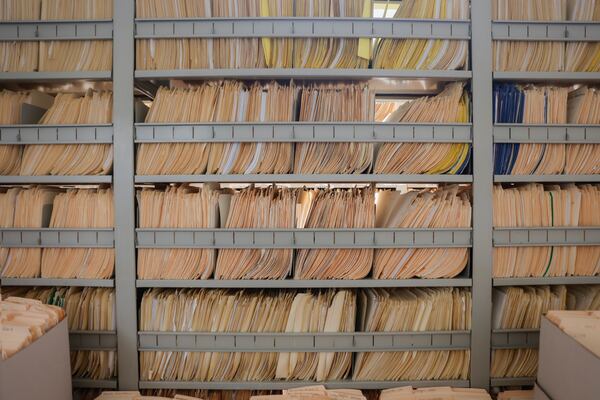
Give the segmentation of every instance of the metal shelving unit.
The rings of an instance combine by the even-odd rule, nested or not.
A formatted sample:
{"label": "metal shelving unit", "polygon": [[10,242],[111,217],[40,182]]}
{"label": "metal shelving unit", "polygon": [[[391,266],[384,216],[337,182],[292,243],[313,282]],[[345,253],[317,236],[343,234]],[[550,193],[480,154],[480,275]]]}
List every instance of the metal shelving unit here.
{"label": "metal shelving unit", "polygon": [[[368,351],[366,347],[354,347],[359,339],[375,345],[375,337],[385,337],[391,350],[433,348],[433,340],[445,340],[471,350],[470,380],[446,381],[365,382],[346,380],[323,383],[330,388],[382,389],[404,385],[478,387],[532,385],[533,378],[490,378],[490,356],[492,348],[534,343],[536,332],[491,331],[492,286],[560,284],[600,284],[600,277],[492,278],[492,246],[519,245],[600,245],[600,228],[492,229],[492,186],[494,182],[599,182],[598,176],[493,176],[493,143],[600,143],[600,126],[493,125],[491,103],[493,81],[595,83],[600,80],[600,73],[542,72],[492,72],[491,40],[600,40],[599,23],[491,21],[491,1],[471,1],[471,21],[392,20],[343,18],[336,19],[278,18],[151,20],[134,19],[134,0],[114,0],[114,21],[62,21],[1,24],[0,35],[11,40],[113,39],[113,71],[0,73],[0,80],[8,84],[112,80],[114,97],[113,125],[88,126],[47,126],[25,125],[0,127],[0,144],[114,143],[114,172],[112,176],[0,177],[0,184],[113,184],[115,199],[115,229],[106,231],[1,230],[2,243],[18,246],[115,247],[115,279],[101,280],[61,279],[1,279],[1,286],[73,286],[116,287],[117,332],[71,332],[75,347],[118,349],[118,379],[102,381],[74,379],[74,387],[132,390],[156,388],[183,389],[279,389],[306,385],[314,382],[148,382],[139,376],[138,351],[157,350],[169,344],[197,346],[201,337],[210,336],[226,348],[256,350],[261,340],[281,346],[277,335],[261,338],[239,334],[138,333],[137,318],[138,289],[150,288],[309,288],[424,287],[471,287],[473,296],[472,331],[456,333],[449,332],[404,334],[394,343],[396,333],[367,334],[353,333],[342,338],[352,351]],[[174,182],[275,183],[450,183],[473,184],[473,228],[467,230],[317,231],[135,230],[135,185]],[[426,80],[430,82],[471,82],[473,124],[279,123],[154,124],[134,123],[134,81],[204,80],[225,78],[257,80],[287,79],[304,80]],[[469,143],[473,145],[472,175],[234,175],[136,176],[134,166],[136,143],[193,142],[260,142],[264,141],[403,142]],[[295,280],[243,281],[215,280],[136,280],[136,248],[187,247],[223,248],[243,245],[251,247],[430,247],[472,247],[470,266],[455,279],[360,280],[352,281]],[[415,71],[366,69],[283,69],[135,70],[135,40],[144,38],[289,37],[368,37],[458,39],[471,41],[471,71]],[[316,335],[296,335],[291,344],[316,343]]]}
{"label": "metal shelving unit", "polygon": [[87,389],[103,389],[108,390],[113,389],[117,389],[118,385],[116,379],[102,380],[96,380],[92,379],[84,378],[73,377],[72,382],[74,388]]}
{"label": "metal shelving unit", "polygon": [[71,350],[91,350],[98,351],[96,350],[116,351],[117,341],[117,335],[115,331],[71,331],[69,333],[69,339]]}

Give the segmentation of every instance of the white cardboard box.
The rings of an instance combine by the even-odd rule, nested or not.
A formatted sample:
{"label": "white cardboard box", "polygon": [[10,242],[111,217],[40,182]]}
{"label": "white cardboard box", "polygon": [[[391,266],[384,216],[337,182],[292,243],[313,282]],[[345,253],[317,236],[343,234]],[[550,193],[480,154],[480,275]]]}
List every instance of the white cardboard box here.
{"label": "white cardboard box", "polygon": [[541,320],[539,359],[537,382],[551,400],[600,400],[600,358],[585,348],[578,342],[545,317]]}
{"label": "white cardboard box", "polygon": [[69,342],[67,324],[66,318],[33,343],[6,360],[0,361],[0,400],[72,400],[72,394],[70,363]]}

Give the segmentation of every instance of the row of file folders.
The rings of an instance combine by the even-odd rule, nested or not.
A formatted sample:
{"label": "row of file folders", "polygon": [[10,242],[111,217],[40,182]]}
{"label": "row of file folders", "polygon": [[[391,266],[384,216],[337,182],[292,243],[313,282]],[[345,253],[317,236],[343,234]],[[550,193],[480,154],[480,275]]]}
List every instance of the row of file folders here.
{"label": "row of file folders", "polygon": [[[138,227],[144,229],[176,228],[197,229],[267,229],[456,228],[471,228],[471,202],[470,187],[453,185],[422,189],[402,190],[365,188],[343,189],[315,189],[276,187],[233,189],[221,189],[214,185],[176,185],[163,188],[144,188],[138,192]],[[213,276],[218,279],[284,279],[292,275],[297,279],[360,279],[370,276],[376,279],[449,278],[458,276],[468,265],[469,247],[439,247],[435,248],[277,249],[141,248],[138,252],[138,278],[143,279],[207,279]],[[496,185],[494,189],[493,221],[495,227],[600,227],[600,217],[596,211],[600,202],[600,187],[596,185],[550,185],[530,184],[515,187]],[[114,222],[112,189],[62,189],[47,187],[12,188],[0,194],[2,227],[111,228]],[[4,277],[111,278],[114,271],[114,248],[0,248]],[[596,275],[600,273],[600,246],[525,246],[494,248],[494,277]]]}
{"label": "row of file folders", "polygon": [[[300,122],[364,122],[465,124],[471,120],[471,106],[468,93],[460,83],[448,84],[440,94],[392,101],[376,101],[374,91],[366,84],[320,84],[304,85],[271,83],[246,85],[236,81],[219,81],[181,89],[160,88],[145,118],[145,123]],[[139,175],[190,174],[355,174],[372,172],[376,174],[463,174],[471,172],[471,145],[467,143],[434,143],[412,142],[399,143],[327,142],[285,143],[281,142],[237,143],[178,142],[174,143],[140,143],[137,147],[136,171]],[[600,124],[600,91],[583,86],[577,89],[564,87],[520,86],[510,84],[494,86],[494,117],[496,123],[527,124]],[[0,145],[0,175],[105,175],[112,171],[113,153],[111,144],[76,144],[44,145]],[[515,144],[495,144],[495,173],[500,174],[597,174],[600,161],[600,146],[593,144],[552,144],[519,143]],[[108,92],[88,92],[83,95],[61,94],[46,100],[47,111],[39,121],[39,125],[84,124],[112,123],[112,94]],[[4,91],[0,94],[0,124],[21,124],[21,110],[24,104],[40,103],[34,93],[19,93]]]}

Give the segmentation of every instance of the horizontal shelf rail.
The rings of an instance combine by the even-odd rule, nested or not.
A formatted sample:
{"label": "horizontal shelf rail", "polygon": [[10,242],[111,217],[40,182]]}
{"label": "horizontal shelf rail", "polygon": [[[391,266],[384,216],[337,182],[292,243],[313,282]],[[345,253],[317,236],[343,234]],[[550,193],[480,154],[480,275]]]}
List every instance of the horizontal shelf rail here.
{"label": "horizontal shelf rail", "polygon": [[321,382],[311,381],[232,381],[222,382],[216,381],[212,382],[202,381],[139,381],[139,389],[169,389],[192,390],[196,389],[215,390],[280,390],[315,385],[323,385],[329,389],[351,389],[374,390],[394,388],[402,386],[425,387],[444,387],[448,386],[457,387],[469,387],[469,380],[432,380],[410,381],[359,381],[347,379],[348,380],[326,381]]}
{"label": "horizontal shelf rail", "polygon": [[292,351],[313,352],[333,351],[356,352],[423,350],[464,350],[470,348],[470,331],[450,331],[446,332],[363,332],[341,333],[210,333],[188,332],[138,332],[139,351],[177,351],[210,352],[214,351],[225,352],[288,352]]}
{"label": "horizontal shelf rail", "polygon": [[495,175],[493,180],[497,183],[525,183],[534,182],[543,183],[560,183],[564,182],[568,183],[572,182],[583,183],[593,183],[600,182],[600,174],[595,175]]}
{"label": "horizontal shelf rail", "polygon": [[494,139],[495,143],[554,143],[585,144],[600,144],[600,125],[536,125],[496,124],[493,129]]}
{"label": "horizontal shelf rail", "polygon": [[73,247],[82,248],[110,248],[114,247],[114,230],[111,228],[98,229],[58,228],[2,228],[0,231],[0,247],[16,248],[17,247],[27,248],[38,247],[47,248],[51,247],[58,248],[69,248]]}
{"label": "horizontal shelf rail", "polygon": [[452,279],[411,279],[399,280],[393,279],[387,280],[371,279],[349,280],[298,280],[294,279],[272,280],[222,280],[218,279],[196,280],[136,280],[136,288],[248,288],[275,288],[279,289],[294,288],[385,288],[408,287],[472,287],[472,280],[469,278],[454,278]]}
{"label": "horizontal shelf rail", "polygon": [[600,24],[592,22],[567,21],[492,21],[492,40],[499,40],[540,41],[596,41],[600,40]]}
{"label": "horizontal shelf rail", "polygon": [[113,143],[113,128],[112,124],[104,124],[100,125],[0,125],[0,145],[49,144],[108,144]]}
{"label": "horizontal shelf rail", "polygon": [[112,175],[55,175],[33,176],[27,176],[13,175],[11,176],[0,176],[0,184],[63,184],[68,185],[85,184],[89,184],[93,185],[98,184],[110,184],[112,181]]}
{"label": "horizontal shelf rail", "polygon": [[138,248],[293,248],[409,248],[470,247],[472,243],[472,229],[288,229],[266,229],[262,230],[242,229],[142,229],[137,228],[136,235]]}
{"label": "horizontal shelf rail", "polygon": [[281,37],[312,38],[328,37],[335,38],[385,38],[408,39],[459,39],[466,40],[470,39],[470,20],[431,20],[376,18],[317,18],[295,17],[259,17],[257,18],[199,18],[177,19],[135,19],[135,39],[170,38],[246,38]]}
{"label": "horizontal shelf rail", "polygon": [[600,227],[537,227],[535,228],[494,228],[493,235],[493,243],[495,247],[545,246],[589,246],[600,245]]}
{"label": "horizontal shelf rail", "polygon": [[61,40],[90,40],[107,39],[109,40],[113,38],[113,24],[112,20],[65,20],[55,21],[45,20],[43,21],[3,21],[0,25],[0,36],[2,40],[17,41]]}
{"label": "horizontal shelf rail", "polygon": [[70,350],[116,350],[117,346],[117,336],[115,331],[69,331]]}
{"label": "horizontal shelf rail", "polygon": [[600,276],[568,276],[566,277],[526,277],[504,278],[493,278],[493,286],[497,287],[504,286],[516,286],[539,285],[581,285],[596,284],[600,285]]}
{"label": "horizontal shelf rail", "polygon": [[136,143],[191,142],[431,142],[454,143],[472,143],[472,124],[412,124],[390,123],[316,123],[290,122],[288,123],[216,123],[174,124],[135,124]]}
{"label": "horizontal shelf rail", "polygon": [[112,71],[62,71],[58,72],[0,72],[0,81],[17,82],[51,82],[58,81],[58,82],[87,80],[92,81],[106,81],[112,79]]}
{"label": "horizontal shelf rail", "polygon": [[117,389],[117,379],[100,380],[83,378],[72,377],[72,384],[74,388],[91,389]]}
{"label": "horizontal shelf rail", "polygon": [[534,82],[561,82],[566,83],[587,82],[594,83],[600,80],[600,72],[521,72],[510,71],[506,72],[493,72],[493,78],[498,81],[511,81]]}
{"label": "horizontal shelf rail", "polygon": [[135,183],[141,184],[164,183],[195,183],[199,182],[232,183],[343,183],[443,183],[471,183],[473,180],[472,175],[432,175],[422,174],[418,175],[406,174],[298,174],[246,174],[224,175],[215,174],[213,175],[135,175]]}
{"label": "horizontal shelf rail", "polygon": [[539,348],[539,329],[500,329],[492,331],[492,349],[506,349],[529,348]]}
{"label": "horizontal shelf rail", "polygon": [[23,286],[55,287],[103,287],[110,288],[114,287],[114,279],[80,279],[74,278],[70,279],[58,278],[12,278],[2,277],[0,280],[0,286]]}
{"label": "horizontal shelf rail", "polygon": [[293,79],[300,80],[304,79],[363,80],[376,78],[417,79],[427,79],[442,81],[466,81],[472,77],[471,71],[453,70],[405,70],[383,69],[331,69],[266,68],[262,69],[199,69],[187,70],[183,69],[173,70],[135,70],[135,78],[143,80],[166,80],[173,79],[196,80],[208,80],[225,78],[262,80],[285,79]]}
{"label": "horizontal shelf rail", "polygon": [[491,378],[490,383],[491,387],[498,387],[519,386],[533,386],[535,383],[535,377],[515,377],[511,378],[507,377],[508,378]]}

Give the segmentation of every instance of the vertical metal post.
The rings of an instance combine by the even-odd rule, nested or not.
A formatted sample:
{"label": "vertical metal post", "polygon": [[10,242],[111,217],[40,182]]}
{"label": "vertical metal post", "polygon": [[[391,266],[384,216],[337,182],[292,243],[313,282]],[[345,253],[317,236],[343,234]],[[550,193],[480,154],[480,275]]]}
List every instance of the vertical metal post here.
{"label": "vertical metal post", "polygon": [[492,75],[491,0],[471,0],[472,39],[472,69],[473,73],[472,86],[473,116],[473,176],[473,288],[472,332],[471,345],[471,386],[488,389],[490,382],[491,330],[492,260],[492,204],[493,168],[492,109]]}
{"label": "vertical metal post", "polygon": [[134,240],[135,224],[134,151],[133,131],[134,113],[134,77],[134,0],[114,0],[113,32],[113,94],[114,156],[113,178],[115,209],[115,241],[116,263],[115,273],[116,299],[116,316],[118,340],[118,387],[122,390],[137,390],[138,386],[137,321],[137,308],[135,283],[136,271],[136,264]]}

